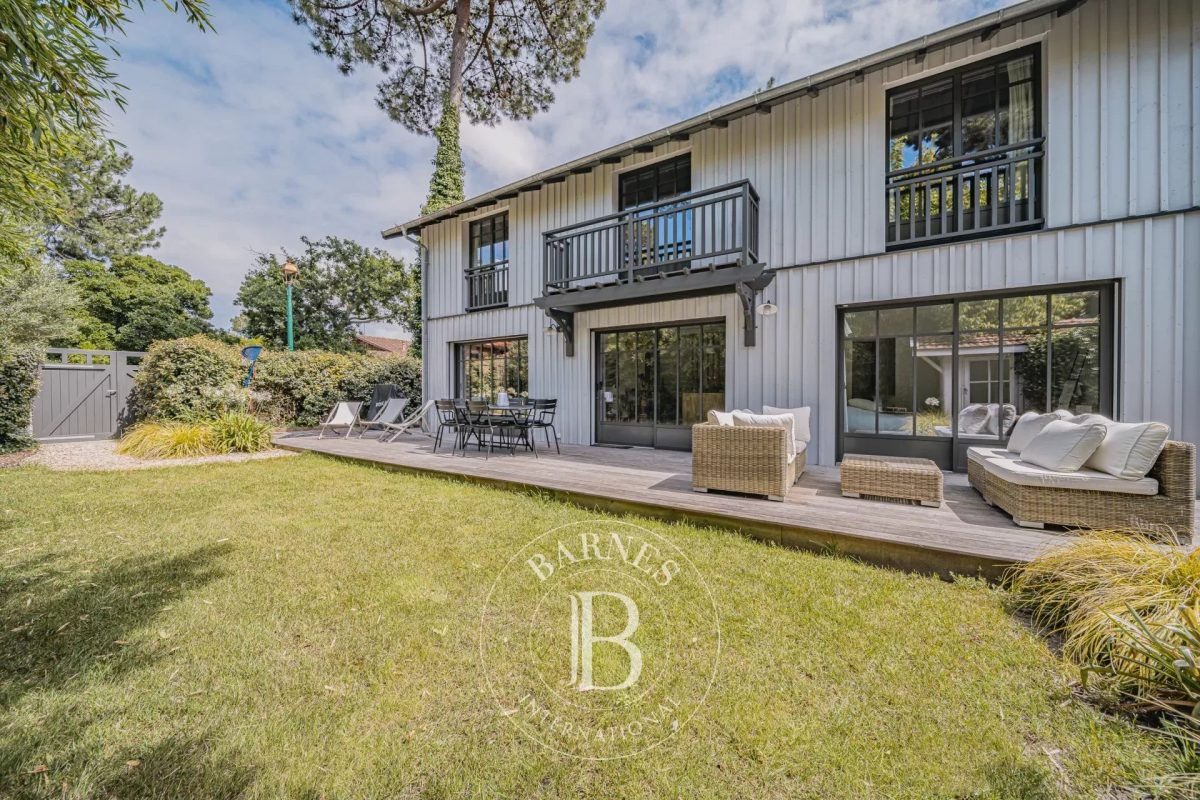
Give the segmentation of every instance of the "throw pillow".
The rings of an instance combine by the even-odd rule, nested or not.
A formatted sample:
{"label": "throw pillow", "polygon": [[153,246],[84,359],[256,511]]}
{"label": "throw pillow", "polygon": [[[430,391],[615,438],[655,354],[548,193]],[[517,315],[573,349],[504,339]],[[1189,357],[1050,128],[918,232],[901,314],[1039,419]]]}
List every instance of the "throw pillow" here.
{"label": "throw pillow", "polygon": [[794,418],[794,438],[797,444],[803,444],[811,441],[810,422],[811,407],[786,408],[763,405],[763,413],[767,415],[792,414]]}
{"label": "throw pillow", "polygon": [[1136,423],[1110,422],[1106,423],[1106,435],[1097,449],[1087,461],[1086,466],[1121,478],[1134,480],[1144,478],[1156,462],[1166,443],[1170,430],[1166,424],[1156,422]]}
{"label": "throw pillow", "polygon": [[1075,472],[1092,456],[1105,437],[1105,425],[1097,423],[1081,425],[1063,420],[1056,420],[1048,423],[1022,450],[1020,460],[1058,472]]}

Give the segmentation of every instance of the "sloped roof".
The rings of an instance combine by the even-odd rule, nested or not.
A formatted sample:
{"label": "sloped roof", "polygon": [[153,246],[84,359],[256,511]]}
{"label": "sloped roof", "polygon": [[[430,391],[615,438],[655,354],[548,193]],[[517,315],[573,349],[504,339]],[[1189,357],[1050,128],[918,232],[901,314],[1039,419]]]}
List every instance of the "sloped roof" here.
{"label": "sloped roof", "polygon": [[368,348],[374,350],[402,355],[406,355],[411,343],[409,340],[389,337],[358,335],[355,340]]}

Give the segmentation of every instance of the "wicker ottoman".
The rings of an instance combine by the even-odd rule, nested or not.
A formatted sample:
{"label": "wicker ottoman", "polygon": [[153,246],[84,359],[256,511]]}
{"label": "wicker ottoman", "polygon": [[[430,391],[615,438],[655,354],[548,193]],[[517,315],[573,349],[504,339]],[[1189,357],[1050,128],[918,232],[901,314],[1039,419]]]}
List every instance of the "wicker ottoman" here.
{"label": "wicker ottoman", "polygon": [[943,501],[943,474],[934,462],[929,459],[864,455],[845,455],[841,464],[841,486],[843,496],[850,497],[870,496],[916,501],[925,506],[940,507]]}

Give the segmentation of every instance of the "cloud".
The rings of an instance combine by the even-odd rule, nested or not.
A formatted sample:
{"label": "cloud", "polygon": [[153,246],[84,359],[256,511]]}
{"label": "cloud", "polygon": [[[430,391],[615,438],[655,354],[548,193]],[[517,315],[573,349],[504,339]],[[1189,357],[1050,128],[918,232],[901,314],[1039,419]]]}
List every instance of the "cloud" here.
{"label": "cloud", "polygon": [[[116,69],[128,88],[128,111],[112,111],[110,128],[136,158],[131,181],[163,198],[168,232],[156,257],[184,267],[213,287],[215,321],[225,325],[234,313],[233,298],[255,252],[297,247],[300,236],[340,235],[407,256],[408,245],[382,242],[378,231],[414,215],[425,195],[434,144],[392,123],[374,102],[377,73],[367,69],[344,77],[331,61],[312,52],[306,30],[294,24],[284,4],[262,0],[218,0],[211,5],[217,33],[201,33],[152,4],[129,28]],[[727,102],[775,80],[791,80],[954,23],[1004,4],[998,0],[934,0],[916,4],[889,0],[609,0],[577,80],[560,87],[552,110],[530,121],[463,129],[463,144],[471,195]]]}

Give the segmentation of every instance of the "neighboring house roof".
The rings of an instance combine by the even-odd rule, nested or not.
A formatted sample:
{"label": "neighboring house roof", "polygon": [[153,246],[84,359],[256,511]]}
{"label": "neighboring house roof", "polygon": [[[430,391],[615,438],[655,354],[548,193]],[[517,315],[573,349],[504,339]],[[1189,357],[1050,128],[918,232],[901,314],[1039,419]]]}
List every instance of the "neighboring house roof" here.
{"label": "neighboring house roof", "polygon": [[532,191],[547,183],[561,183],[569,173],[584,173],[603,163],[615,163],[625,156],[674,140],[685,140],[692,134],[710,127],[725,127],[729,120],[755,113],[767,113],[775,105],[847,80],[860,80],[866,72],[882,69],[913,57],[922,58],[927,50],[947,46],[979,36],[989,38],[1002,28],[1054,12],[1062,15],[1080,5],[1084,0],[1027,0],[1017,4],[821,72],[768,89],[653,132],[543,171],[435,212],[421,216],[384,230],[382,234],[385,239],[416,233],[423,227],[448,218],[516,197],[518,193]]}
{"label": "neighboring house roof", "polygon": [[[1000,346],[1000,331],[960,332],[959,339],[960,352],[964,350],[990,350],[993,354]],[[916,349],[926,355],[947,355],[951,352],[947,343],[952,335],[947,334],[939,336],[917,336]],[[1044,332],[1043,328],[1010,331],[1004,333],[1005,347],[1009,352],[1023,352],[1026,348],[1030,337]],[[1098,324],[1099,320],[1095,317],[1064,319],[1054,323],[1055,329],[1070,327],[1078,327]]]}
{"label": "neighboring house roof", "polygon": [[387,337],[358,335],[355,340],[370,350],[397,354],[402,356],[407,354],[408,349],[411,344],[409,340]]}

